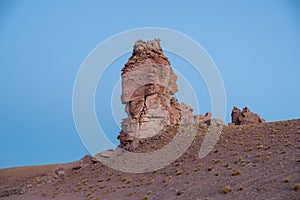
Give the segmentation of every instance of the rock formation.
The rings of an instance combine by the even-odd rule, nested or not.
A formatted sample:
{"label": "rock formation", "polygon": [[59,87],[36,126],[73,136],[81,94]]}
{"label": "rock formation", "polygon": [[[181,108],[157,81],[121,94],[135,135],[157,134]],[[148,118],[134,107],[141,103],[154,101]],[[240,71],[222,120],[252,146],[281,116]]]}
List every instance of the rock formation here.
{"label": "rock formation", "polygon": [[242,111],[236,107],[234,107],[231,114],[232,121],[231,125],[241,125],[248,124],[259,123],[263,123],[266,121],[259,116],[259,115],[252,112],[250,110],[248,107],[244,107]]}
{"label": "rock formation", "polygon": [[139,39],[134,45],[132,55],[122,70],[122,91],[121,100],[124,105],[125,103],[125,110],[128,116],[122,123],[122,130],[117,138],[120,140],[120,147],[130,150],[134,149],[138,146],[140,141],[146,138],[154,136],[167,126],[173,126],[182,123],[204,123],[209,124],[212,115],[208,112],[205,116],[199,115],[194,116],[192,113],[193,109],[184,103],[180,103],[173,96],[178,90],[176,83],[177,77],[171,67],[168,59],[163,53],[163,51],[160,46],[160,39],[156,39],[145,42]]}

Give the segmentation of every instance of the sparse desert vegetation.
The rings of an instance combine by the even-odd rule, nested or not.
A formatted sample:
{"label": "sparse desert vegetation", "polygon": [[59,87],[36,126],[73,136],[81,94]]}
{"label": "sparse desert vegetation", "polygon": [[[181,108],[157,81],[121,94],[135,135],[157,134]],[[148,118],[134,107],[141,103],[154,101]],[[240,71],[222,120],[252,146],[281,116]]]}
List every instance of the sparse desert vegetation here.
{"label": "sparse desert vegetation", "polygon": [[227,194],[227,193],[231,192],[231,187],[229,186],[224,186],[223,189],[223,193]]}
{"label": "sparse desert vegetation", "polygon": [[[0,191],[1,199],[7,200],[27,198],[59,199],[63,196],[77,200],[82,199],[162,199],[174,198],[187,199],[196,199],[200,196],[204,198],[219,199],[235,197],[266,199],[270,198],[281,199],[296,199],[299,195],[299,169],[300,155],[299,148],[300,120],[291,120],[287,121],[253,125],[233,126],[225,126],[219,140],[212,151],[204,159],[199,159],[198,154],[200,146],[206,133],[206,128],[197,129],[199,132],[192,146],[188,149],[188,153],[184,154],[173,163],[160,170],[153,172],[137,174],[125,173],[111,169],[99,162],[93,161],[91,157],[86,157],[79,161],[60,165],[40,166],[8,169],[0,170]],[[152,149],[152,143],[147,143],[142,150]],[[265,193],[264,190],[273,190],[273,194]],[[172,132],[170,128],[168,135],[172,138]],[[59,174],[55,173],[56,169],[60,169]],[[170,141],[166,137],[165,142]],[[287,141],[286,135],[290,136]],[[237,140],[237,144],[232,143]]]}

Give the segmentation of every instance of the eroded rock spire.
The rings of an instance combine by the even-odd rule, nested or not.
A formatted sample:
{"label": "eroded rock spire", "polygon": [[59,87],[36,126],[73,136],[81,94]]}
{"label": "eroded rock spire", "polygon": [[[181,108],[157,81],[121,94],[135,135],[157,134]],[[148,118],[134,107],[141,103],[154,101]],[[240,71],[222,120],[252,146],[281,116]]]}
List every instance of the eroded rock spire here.
{"label": "eroded rock spire", "polygon": [[140,141],[144,138],[152,137],[162,130],[167,126],[174,126],[183,123],[192,123],[196,120],[200,121],[203,120],[208,124],[212,114],[208,113],[204,116],[199,115],[195,116],[192,114],[193,109],[184,103],[180,103],[172,96],[179,90],[176,83],[177,77],[170,65],[168,58],[164,54],[161,48],[159,39],[156,39],[145,42],[139,39],[134,45],[132,55],[122,70],[122,91],[121,100],[124,105],[125,103],[125,110],[128,116],[122,123],[122,130],[118,137],[123,148],[130,150],[134,149],[138,146]]}

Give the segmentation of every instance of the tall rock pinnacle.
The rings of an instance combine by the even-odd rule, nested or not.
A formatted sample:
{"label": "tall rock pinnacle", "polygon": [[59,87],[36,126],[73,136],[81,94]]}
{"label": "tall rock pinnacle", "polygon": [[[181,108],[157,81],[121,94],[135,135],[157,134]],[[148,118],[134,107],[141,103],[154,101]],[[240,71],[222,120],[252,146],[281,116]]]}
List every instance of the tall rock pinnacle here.
{"label": "tall rock pinnacle", "polygon": [[138,146],[140,141],[144,138],[155,136],[159,132],[166,126],[173,126],[182,123],[192,123],[196,120],[200,120],[208,122],[211,118],[210,112],[203,116],[199,115],[195,116],[192,114],[193,109],[183,103],[178,103],[177,99],[172,97],[178,90],[176,83],[177,77],[170,65],[168,58],[164,55],[160,45],[160,39],[156,39],[145,42],[139,39],[134,45],[132,55],[122,70],[122,91],[121,100],[124,105],[125,103],[125,110],[128,116],[122,123],[122,130],[118,137],[121,143],[120,147],[130,150],[134,149]]}

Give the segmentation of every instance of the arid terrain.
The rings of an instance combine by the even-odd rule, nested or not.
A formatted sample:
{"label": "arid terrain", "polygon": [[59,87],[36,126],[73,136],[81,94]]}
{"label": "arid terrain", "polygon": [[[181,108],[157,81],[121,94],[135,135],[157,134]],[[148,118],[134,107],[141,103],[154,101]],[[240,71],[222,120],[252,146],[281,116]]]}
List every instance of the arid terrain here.
{"label": "arid terrain", "polygon": [[[244,125],[224,126],[219,140],[210,153],[204,159],[199,159],[198,152],[206,133],[206,127],[199,126],[197,136],[189,149],[178,159],[167,167],[153,172],[143,173],[124,173],[110,168],[89,156],[86,156],[81,160],[65,164],[4,169],[0,170],[0,198],[4,200],[17,199],[24,200],[47,199],[141,199],[235,199],[300,199],[300,119],[277,122],[263,123]],[[146,151],[161,142],[168,141],[166,138],[155,143],[146,143],[141,148]],[[176,129],[170,129],[165,136],[172,138],[176,133]]]}
{"label": "arid terrain", "polygon": [[[87,155],[77,161],[64,164],[13,168],[0,170],[0,198],[9,200],[68,199],[76,200],[86,199],[93,200],[108,199],[112,200],[123,199],[138,199],[142,200],[155,199],[204,199],[208,200],[217,199],[300,199],[300,119],[267,123],[258,114],[252,113],[248,107],[241,109],[234,107],[231,114],[231,122],[227,127],[222,120],[213,118],[211,113],[193,115],[193,108],[183,102],[179,102],[173,95],[179,90],[176,83],[177,77],[172,68],[168,59],[161,48],[159,39],[146,41],[138,40],[134,45],[132,55],[122,69],[122,91],[121,100],[124,105],[127,116],[121,123],[122,129],[117,137],[121,143],[115,151],[103,151],[93,157]],[[202,144],[208,151],[203,154],[200,148]],[[213,142],[218,142],[213,146],[209,146]],[[108,167],[114,165],[114,168]]]}

